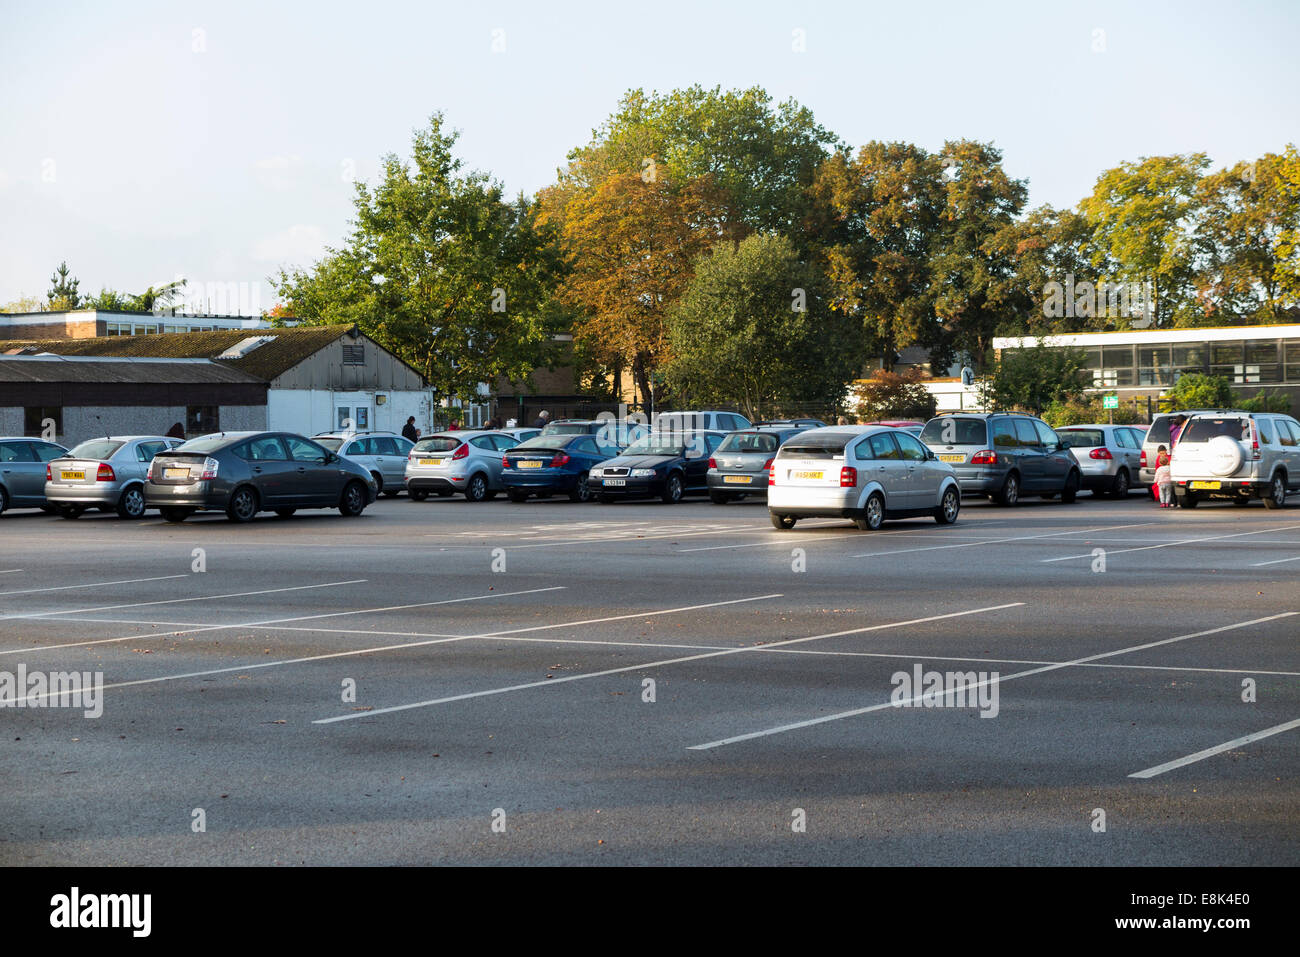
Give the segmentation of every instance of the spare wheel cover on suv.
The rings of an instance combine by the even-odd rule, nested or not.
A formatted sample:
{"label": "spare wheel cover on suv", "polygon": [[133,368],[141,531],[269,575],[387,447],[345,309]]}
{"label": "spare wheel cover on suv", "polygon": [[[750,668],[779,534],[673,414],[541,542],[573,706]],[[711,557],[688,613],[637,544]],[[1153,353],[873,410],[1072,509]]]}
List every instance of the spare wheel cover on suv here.
{"label": "spare wheel cover on suv", "polygon": [[1243,453],[1240,444],[1229,436],[1214,436],[1207,444],[1207,458],[1210,469],[1214,475],[1225,476],[1232,475],[1241,467],[1243,460]]}

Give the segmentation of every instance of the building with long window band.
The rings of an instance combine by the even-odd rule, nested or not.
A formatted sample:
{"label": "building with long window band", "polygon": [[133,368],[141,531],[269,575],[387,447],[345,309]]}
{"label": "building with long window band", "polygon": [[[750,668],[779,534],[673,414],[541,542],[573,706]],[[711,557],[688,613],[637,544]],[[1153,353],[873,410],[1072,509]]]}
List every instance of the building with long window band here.
{"label": "building with long window band", "polygon": [[[1114,332],[1065,334],[1041,337],[1047,347],[1073,347],[1085,351],[1091,380],[1090,392],[1118,393],[1123,401],[1159,396],[1173,386],[1179,377],[1192,372],[1224,377],[1244,400],[1263,390],[1286,393],[1291,397],[1293,409],[1300,408],[1300,325],[1279,325],[1133,330]],[[1037,347],[1039,337],[996,337],[992,343],[995,350]]]}

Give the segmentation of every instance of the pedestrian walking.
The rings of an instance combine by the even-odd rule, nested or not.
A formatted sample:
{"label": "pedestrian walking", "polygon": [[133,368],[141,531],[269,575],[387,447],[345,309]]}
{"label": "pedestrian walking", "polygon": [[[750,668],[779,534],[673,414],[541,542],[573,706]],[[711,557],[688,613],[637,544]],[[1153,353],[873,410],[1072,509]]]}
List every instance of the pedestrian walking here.
{"label": "pedestrian walking", "polygon": [[543,429],[547,425],[551,418],[551,414],[548,411],[544,410],[539,413],[538,419],[533,424],[532,428]]}

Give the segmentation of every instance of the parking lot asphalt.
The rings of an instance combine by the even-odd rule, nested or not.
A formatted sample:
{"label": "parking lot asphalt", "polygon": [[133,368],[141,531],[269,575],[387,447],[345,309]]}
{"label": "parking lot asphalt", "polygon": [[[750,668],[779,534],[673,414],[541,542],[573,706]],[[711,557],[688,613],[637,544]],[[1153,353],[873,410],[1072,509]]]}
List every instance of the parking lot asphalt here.
{"label": "parking lot asphalt", "polygon": [[[75,521],[18,511],[0,517],[0,673],[103,672],[102,716],[32,697],[0,709],[0,864],[851,864],[1292,865],[1300,863],[1300,583],[1300,510],[1208,504],[1193,511],[1160,509],[1137,492],[1124,503],[1082,496],[1074,505],[1028,500],[1011,510],[968,499],[954,527],[913,519],[864,533],[845,520],[804,520],[792,531],[772,530],[763,503],[601,504],[380,500],[356,520],[320,511],[235,525],[216,515],[176,525],[91,513]],[[968,701],[923,698],[930,673],[971,675]]]}

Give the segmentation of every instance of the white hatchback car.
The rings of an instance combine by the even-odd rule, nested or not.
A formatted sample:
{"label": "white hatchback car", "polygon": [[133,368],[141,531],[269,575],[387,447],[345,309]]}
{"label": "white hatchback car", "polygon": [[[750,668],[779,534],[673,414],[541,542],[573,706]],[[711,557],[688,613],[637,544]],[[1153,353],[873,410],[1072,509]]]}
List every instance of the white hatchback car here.
{"label": "white hatchback car", "polygon": [[778,451],[769,474],[768,509],[773,527],[790,530],[801,517],[849,517],[862,530],[877,530],[886,519],[931,516],[942,525],[954,523],[960,510],[961,492],[955,471],[906,431],[890,427],[870,426],[833,426],[805,431],[787,441]]}

